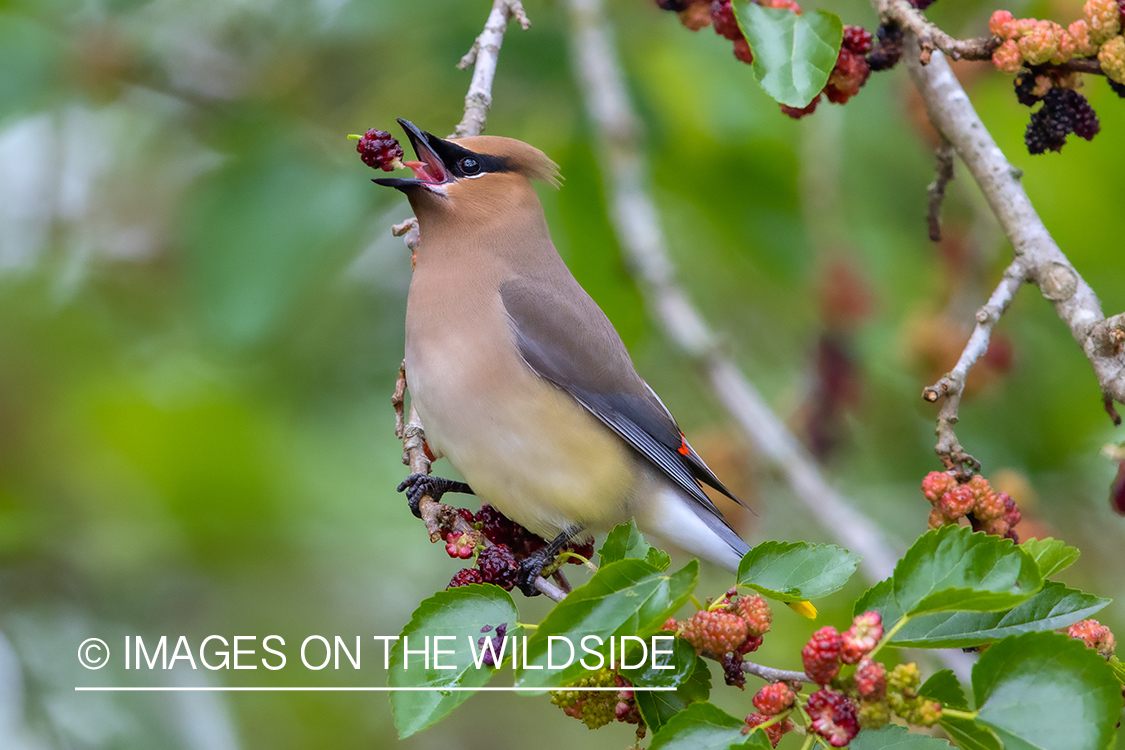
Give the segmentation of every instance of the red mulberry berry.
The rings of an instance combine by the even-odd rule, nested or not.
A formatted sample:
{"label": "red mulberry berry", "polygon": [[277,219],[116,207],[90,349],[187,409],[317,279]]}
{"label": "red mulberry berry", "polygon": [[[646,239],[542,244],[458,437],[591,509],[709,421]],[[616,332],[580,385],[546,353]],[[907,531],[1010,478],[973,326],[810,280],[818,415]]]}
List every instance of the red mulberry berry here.
{"label": "red mulberry berry", "polygon": [[733,49],[734,56],[740,61],[750,65],[753,63],[754,57],[748,41],[743,36],[738,39],[734,40]]}
{"label": "red mulberry berry", "polygon": [[858,696],[865,701],[880,701],[885,697],[887,685],[885,668],[881,663],[865,657],[859,663],[855,676],[855,683]]}
{"label": "red mulberry berry", "polygon": [[357,144],[357,151],[361,156],[361,160],[370,167],[390,171],[402,167],[402,159],[404,152],[400,144],[389,132],[370,128],[359,140]]}
{"label": "red mulberry berry", "polygon": [[806,710],[811,721],[811,729],[817,734],[825,739],[834,747],[845,747],[859,733],[858,709],[844,695],[828,689],[822,689],[812,694],[809,698]]}
{"label": "red mulberry berry", "polygon": [[475,516],[473,522],[481,524],[481,531],[488,540],[494,544],[511,544],[516,534],[516,525],[492,506],[488,504],[483,504]]}
{"label": "red mulberry berry", "polygon": [[716,33],[725,38],[734,41],[744,37],[738,24],[732,7],[731,0],[712,0],[711,9],[712,23]]}
{"label": "red mulberry berry", "polygon": [[453,558],[466,559],[472,556],[475,546],[474,541],[469,533],[460,533],[455,531],[447,534],[445,538],[447,543],[445,548],[448,555]]}
{"label": "red mulberry berry", "polygon": [[936,504],[941,498],[945,494],[955,488],[957,483],[955,477],[947,472],[939,472],[935,471],[930,473],[923,479],[921,489],[924,496],[931,504]]}
{"label": "red mulberry berry", "polygon": [[779,682],[767,685],[760,689],[751,700],[759,712],[765,715],[776,715],[792,706],[796,696],[787,684]]}
{"label": "red mulberry berry", "polygon": [[814,112],[821,100],[822,95],[818,93],[816,97],[807,105],[803,108],[796,108],[781,104],[780,109],[784,114],[793,119],[800,119]]}
{"label": "red mulberry berry", "polygon": [[956,520],[963,517],[973,510],[976,502],[976,496],[972,489],[965,485],[961,485],[942,496],[939,504],[942,513],[948,520]]}
{"label": "red mulberry berry", "polygon": [[1067,632],[1070,637],[1082,641],[1090,648],[1094,649],[1101,655],[1108,659],[1115,652],[1115,637],[1107,626],[1101,625],[1097,620],[1090,619],[1081,621],[1070,626]]}
{"label": "red mulberry berry", "polygon": [[770,631],[772,620],[772,613],[766,600],[757,594],[740,596],[735,605],[735,612],[741,616],[747,623],[747,633],[752,637],[761,636]]}
{"label": "red mulberry berry", "polygon": [[844,25],[842,46],[859,55],[865,55],[871,51],[874,43],[874,38],[872,34],[862,27],[851,25]]}
{"label": "red mulberry berry", "polygon": [[821,685],[826,685],[838,674],[840,667],[840,658],[844,640],[833,626],[825,626],[814,633],[802,650],[802,660],[806,674],[814,682]]}
{"label": "red mulberry berry", "polygon": [[700,610],[684,623],[679,635],[693,645],[698,653],[706,651],[713,655],[718,656],[737,650],[747,639],[747,624],[740,616],[718,610]]}
{"label": "red mulberry berry", "polygon": [[825,96],[832,102],[838,104],[843,104],[858,93],[869,77],[871,72],[865,57],[842,47],[835,66],[824,89]]}
{"label": "red mulberry berry", "polygon": [[520,568],[511,549],[507,545],[499,544],[483,549],[478,558],[477,565],[485,582],[500,586],[506,590],[511,590],[517,581]]}
{"label": "red mulberry berry", "polygon": [[[784,734],[790,731],[794,728],[792,721],[787,718],[782,721],[764,728],[763,730],[770,742],[772,747],[776,747]],[[747,730],[756,727],[769,721],[773,717],[762,714],[752,714],[746,717]]]}
{"label": "red mulberry berry", "polygon": [[846,664],[856,664],[874,648],[883,636],[884,631],[879,613],[874,611],[870,611],[855,617],[852,625],[842,636],[843,645],[841,652],[841,659]]}
{"label": "red mulberry berry", "polygon": [[484,580],[479,570],[472,568],[468,568],[457,571],[445,589],[454,588],[476,583],[483,583]]}

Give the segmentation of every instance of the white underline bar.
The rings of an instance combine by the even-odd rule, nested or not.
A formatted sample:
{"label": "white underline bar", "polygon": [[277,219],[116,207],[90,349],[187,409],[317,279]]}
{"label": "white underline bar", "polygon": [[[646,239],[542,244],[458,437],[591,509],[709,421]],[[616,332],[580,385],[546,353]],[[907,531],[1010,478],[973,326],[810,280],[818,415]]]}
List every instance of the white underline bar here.
{"label": "white underline bar", "polygon": [[462,686],[440,687],[380,687],[376,686],[280,687],[239,687],[217,686],[171,687],[166,686],[150,687],[103,686],[101,687],[74,687],[75,691],[84,692],[391,692],[395,691],[466,692],[488,691],[503,692],[544,692],[554,690],[590,692],[595,691],[605,691],[660,692],[675,691],[677,687],[557,687],[553,688],[541,687],[495,687],[491,686],[473,687]]}

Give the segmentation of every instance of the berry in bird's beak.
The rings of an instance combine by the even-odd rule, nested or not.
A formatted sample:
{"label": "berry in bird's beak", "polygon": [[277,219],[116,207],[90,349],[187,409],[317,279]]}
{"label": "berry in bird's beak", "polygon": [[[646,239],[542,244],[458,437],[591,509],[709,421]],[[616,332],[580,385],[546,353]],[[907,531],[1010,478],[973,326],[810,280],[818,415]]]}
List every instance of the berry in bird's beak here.
{"label": "berry in bird's beak", "polygon": [[375,129],[370,129],[362,136],[349,136],[349,138],[358,138],[357,151],[360,155],[363,162],[374,169],[381,169],[388,172],[406,166],[402,160],[404,152],[397,139],[387,131]]}

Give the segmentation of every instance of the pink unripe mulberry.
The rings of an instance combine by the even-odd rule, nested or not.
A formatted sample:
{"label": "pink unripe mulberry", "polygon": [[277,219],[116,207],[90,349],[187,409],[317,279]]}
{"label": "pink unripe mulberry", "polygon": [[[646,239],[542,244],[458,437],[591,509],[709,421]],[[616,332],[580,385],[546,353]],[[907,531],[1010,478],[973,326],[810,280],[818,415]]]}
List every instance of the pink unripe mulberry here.
{"label": "pink unripe mulberry", "polygon": [[993,51],[992,60],[997,69],[1006,73],[1017,73],[1022,66],[1023,60],[1016,42],[1012,40],[1008,40],[1004,42]]}
{"label": "pink unripe mulberry", "polygon": [[992,34],[1006,40],[1013,39],[1016,34],[1015,19],[1010,11],[1004,10],[997,10],[992,15],[989,21],[989,29]]}
{"label": "pink unripe mulberry", "polygon": [[1075,54],[1080,56],[1091,57],[1096,56],[1099,48],[1098,44],[1094,43],[1089,34],[1089,28],[1084,18],[1071,23],[1067,30],[1075,45]]}

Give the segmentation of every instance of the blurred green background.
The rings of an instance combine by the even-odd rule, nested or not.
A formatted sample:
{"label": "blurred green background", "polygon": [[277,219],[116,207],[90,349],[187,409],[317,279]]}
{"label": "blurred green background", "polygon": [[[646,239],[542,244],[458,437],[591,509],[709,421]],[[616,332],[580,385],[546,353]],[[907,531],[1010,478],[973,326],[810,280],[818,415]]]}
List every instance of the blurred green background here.
{"label": "blurred green background", "polygon": [[[359,672],[293,669],[295,645],[307,635],[395,635],[420,600],[444,585],[459,566],[428,540],[393,488],[404,475],[389,400],[401,354],[410,255],[388,227],[410,214],[400,193],[375,187],[345,134],[409,119],[439,134],[458,121],[469,74],[454,69],[488,14],[488,0],[0,0],[0,748],[421,748],[624,747],[632,732],[621,724],[593,733],[540,698],[476,695],[439,726],[397,744],[386,695],[358,693],[75,694],[74,685],[371,685],[385,682],[373,649]],[[920,388],[951,366],[1010,250],[961,167],[946,204],[946,241],[929,243],[923,219],[933,146],[903,68],[877,75],[845,108],[827,105],[800,123],[785,118],[711,29],[692,34],[648,0],[617,0],[610,5],[632,91],[645,122],[653,185],[680,275],[737,360],[823,462],[828,475],[904,548],[925,526],[928,507],[917,488],[924,473],[939,467],[932,453],[934,408],[920,401]],[[756,506],[760,519],[731,514],[746,538],[833,540],[753,458],[691,367],[648,320],[609,227],[592,132],[571,74],[564,4],[529,0],[530,32],[512,29],[503,45],[488,132],[531,141],[561,164],[565,187],[541,193],[560,253],[621,331],[638,365],[715,469]],[[1125,594],[1122,521],[1106,501],[1114,466],[1098,452],[1121,437],[1103,413],[1093,372],[1048,303],[1027,287],[1003,321],[961,412],[960,439],[1025,509],[1024,536],[1060,535],[1085,553],[1063,579],[1106,597]],[[1091,143],[1074,139],[1061,153],[1029,158],[1021,143],[1029,112],[1014,101],[1009,78],[972,64],[959,68],[983,117],[1015,165],[1049,228],[1112,313],[1125,309],[1119,206],[1125,162],[1125,105],[1098,79],[1086,85],[1104,132]],[[87,673],[74,660],[78,642],[96,635],[119,647],[124,636],[271,635],[285,636],[291,665],[282,671],[124,672],[119,653],[109,669]],[[780,607],[760,660],[791,669],[813,625]],[[980,34],[993,8],[942,0],[931,14],[957,36]],[[1081,13],[1078,0],[1007,7],[1068,23]],[[859,582],[823,604],[821,622],[844,626]],[[849,24],[876,25],[866,2],[825,3]],[[737,715],[750,711],[750,693],[717,688],[716,701]],[[700,593],[719,594],[729,578],[707,566]],[[1125,607],[1115,602],[1100,617],[1125,636]],[[537,621],[548,605],[521,599],[524,620]]]}

